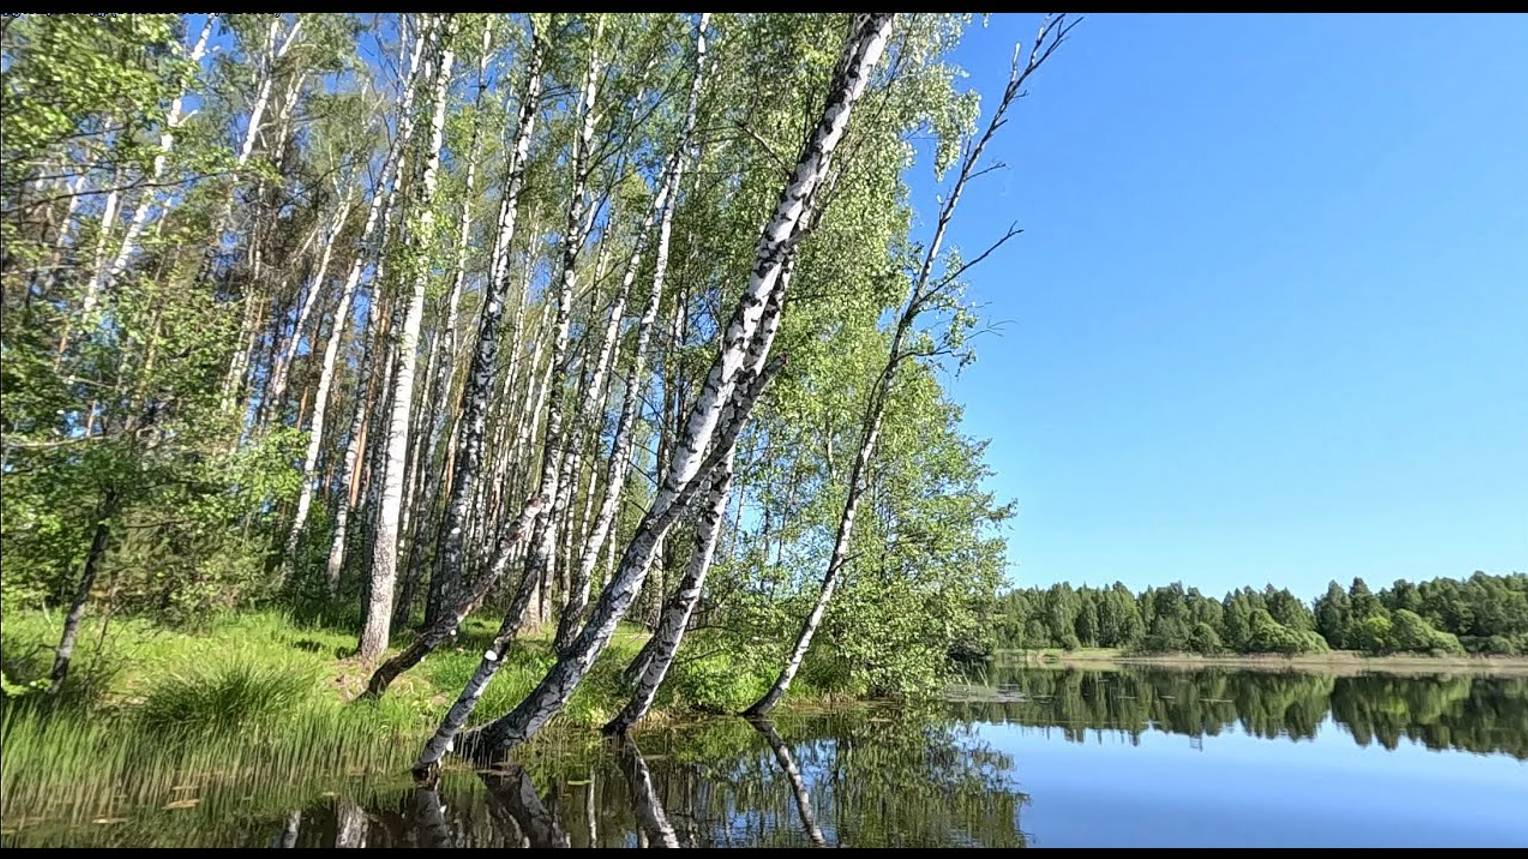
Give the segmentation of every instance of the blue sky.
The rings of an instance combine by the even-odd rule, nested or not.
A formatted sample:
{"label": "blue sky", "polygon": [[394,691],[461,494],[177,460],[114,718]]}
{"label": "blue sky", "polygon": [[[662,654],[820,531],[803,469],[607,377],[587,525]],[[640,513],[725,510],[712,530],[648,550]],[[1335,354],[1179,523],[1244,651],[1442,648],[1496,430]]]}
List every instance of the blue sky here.
{"label": "blue sky", "polygon": [[[1023,584],[1125,582],[1134,587],[1179,580],[1212,592],[1271,581],[1312,597],[1330,580],[1415,578],[1528,569],[1528,16],[1142,16],[1090,15],[1034,81],[991,150],[1010,169],[981,179],[964,200],[951,236],[973,252],[1016,219],[1026,231],[971,275],[971,295],[1005,330],[978,342],[979,360],[952,384],[972,435],[991,438],[992,488],[1020,505],[1009,535],[1010,579]],[[956,57],[989,107],[1005,80],[1013,41],[1031,38],[1039,16],[1018,13],[973,23]],[[924,167],[913,182],[919,209],[931,212],[933,188]]]}

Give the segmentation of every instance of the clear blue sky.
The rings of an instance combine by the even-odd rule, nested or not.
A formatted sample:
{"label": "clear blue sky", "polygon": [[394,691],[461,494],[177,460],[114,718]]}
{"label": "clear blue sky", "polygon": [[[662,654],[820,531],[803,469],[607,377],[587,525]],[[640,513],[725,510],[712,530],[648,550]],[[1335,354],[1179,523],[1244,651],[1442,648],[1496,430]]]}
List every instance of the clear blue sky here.
{"label": "clear blue sky", "polygon": [[[1008,321],[1002,334],[979,341],[979,360],[953,384],[971,434],[991,438],[992,488],[1020,505],[1009,535],[1010,580],[1024,584],[1182,581],[1210,592],[1272,581],[1313,597],[1330,580],[1415,578],[1528,569],[1528,16],[1120,16],[1091,14],[1033,82],[993,150],[1011,169],[983,178],[963,202],[952,237],[972,252],[1016,219],[1026,231],[970,277],[988,319]],[[1038,15],[1014,14],[974,23],[956,57],[989,107],[1005,80],[1012,43],[1032,38]],[[933,208],[926,167],[914,182],[921,210]]]}

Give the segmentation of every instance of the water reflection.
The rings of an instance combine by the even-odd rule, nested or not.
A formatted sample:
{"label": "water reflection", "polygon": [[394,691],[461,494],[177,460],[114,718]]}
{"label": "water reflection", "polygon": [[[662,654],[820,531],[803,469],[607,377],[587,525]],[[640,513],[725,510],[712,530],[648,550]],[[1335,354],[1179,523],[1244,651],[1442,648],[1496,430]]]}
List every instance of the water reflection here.
{"label": "water reflection", "polygon": [[281,831],[275,838],[270,846],[274,848],[295,848],[302,820],[302,811],[294,811],[289,814]]}
{"label": "water reflection", "polygon": [[506,763],[497,770],[480,772],[480,778],[487,789],[489,806],[497,804],[507,812],[515,826],[504,835],[515,836],[514,842],[537,848],[570,847],[569,839],[553,812],[542,802],[528,773],[516,763]]}
{"label": "water reflection", "polygon": [[446,818],[446,809],[436,789],[416,788],[412,795],[411,809],[414,828],[418,833],[419,847],[436,848],[451,846],[452,838],[451,828]]}
{"label": "water reflection", "polygon": [[678,848],[680,844],[673,827],[664,812],[662,804],[655,795],[650,771],[634,741],[628,736],[623,735],[619,738],[621,763],[633,801],[635,816],[646,842],[643,846],[655,846],[669,848]]}
{"label": "water reflection", "polygon": [[[1433,789],[1477,809],[1488,801],[1468,781],[1493,765],[1528,759],[1528,680],[1475,677],[1339,677],[1211,669],[1194,671],[1001,670],[992,684],[960,700],[919,710],[877,707],[818,714],[785,714],[776,722],[724,718],[639,732],[632,740],[608,741],[580,731],[551,732],[521,750],[517,760],[486,771],[449,767],[433,790],[413,788],[404,765],[360,769],[317,761],[278,771],[241,767],[146,772],[138,788],[105,780],[49,795],[23,794],[7,772],[4,846],[525,847],[853,846],[857,847],[1026,846],[1033,831],[1056,842],[1099,843],[1114,834],[1140,843],[1154,833],[1169,842],[1187,832],[1167,819],[1193,809],[1130,806],[1172,798],[1206,808],[1217,797],[1252,796],[1260,783],[1286,804],[1283,832],[1352,801],[1323,797],[1307,782],[1326,759],[1356,754],[1372,779],[1400,778],[1416,796]],[[1473,752],[1435,763],[1426,775],[1393,751],[1410,740],[1430,748]],[[1148,734],[1195,737],[1217,753],[1170,757]],[[1215,837],[1229,844],[1245,834],[1246,820],[1232,815]],[[1439,839],[1457,838],[1461,817],[1433,827]],[[1035,791],[1048,811],[1035,818],[1020,785]],[[1311,751],[1296,770],[1290,740]],[[1124,743],[1075,745],[1106,736],[1122,738]],[[1364,791],[1384,798],[1384,788],[1365,782]],[[142,783],[169,786],[148,793]]]}
{"label": "water reflection", "polygon": [[790,783],[798,813],[805,831],[814,846],[819,847],[827,846],[825,840],[815,818],[810,799],[803,780],[788,747],[781,738],[771,721],[764,719],[754,719],[752,724],[766,740]]}
{"label": "water reflection", "polygon": [[1147,729],[1197,737],[1216,736],[1233,726],[1254,737],[1313,739],[1328,717],[1363,747],[1375,742],[1393,751],[1404,738],[1433,749],[1505,754],[1528,760],[1528,679],[1467,676],[1409,677],[1373,674],[1345,677],[1315,674],[1205,669],[1192,672],[1145,668],[1122,670],[1043,670],[1001,667],[989,675],[992,685],[973,700],[952,702],[952,711],[963,720],[1057,727],[1072,741],[1082,741],[1089,731],[1120,731],[1136,741]]}
{"label": "water reflection", "polygon": [[335,835],[333,843],[336,848],[361,848],[366,846],[365,838],[368,824],[365,812],[353,799],[341,799],[337,801]]}

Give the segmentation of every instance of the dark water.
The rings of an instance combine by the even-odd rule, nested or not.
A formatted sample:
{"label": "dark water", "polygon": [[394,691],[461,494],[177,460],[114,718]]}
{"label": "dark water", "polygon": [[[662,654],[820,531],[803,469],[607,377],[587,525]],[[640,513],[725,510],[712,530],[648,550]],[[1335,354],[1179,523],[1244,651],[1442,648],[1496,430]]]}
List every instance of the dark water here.
{"label": "dark water", "polygon": [[252,796],[235,781],[97,819],[86,795],[45,811],[7,809],[5,845],[294,846],[940,846],[1528,845],[1528,680],[1478,677],[1340,677],[1243,671],[1074,671],[1011,669],[992,673],[997,683],[961,693],[967,700],[916,710],[877,707],[784,716],[770,726],[725,718],[641,733],[630,743],[592,740],[579,731],[553,735],[494,772],[450,771],[437,792],[415,790],[399,774],[294,773],[288,788]]}

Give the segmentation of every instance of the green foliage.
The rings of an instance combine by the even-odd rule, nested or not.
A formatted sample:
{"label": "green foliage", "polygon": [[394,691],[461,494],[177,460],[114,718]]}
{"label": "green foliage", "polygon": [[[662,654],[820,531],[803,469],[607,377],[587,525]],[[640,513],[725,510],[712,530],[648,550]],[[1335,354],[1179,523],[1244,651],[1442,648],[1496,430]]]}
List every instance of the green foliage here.
{"label": "green foliage", "polygon": [[1254,609],[1250,618],[1247,646],[1249,651],[1291,654],[1325,652],[1328,648],[1324,640],[1310,631],[1292,628],[1279,622],[1265,609]]}
{"label": "green foliage", "polygon": [[1213,626],[1205,622],[1200,622],[1195,624],[1188,637],[1188,648],[1194,652],[1207,655],[1221,652],[1224,648],[1220,637]]}
{"label": "green foliage", "polygon": [[[999,645],[1012,649],[1066,647],[1070,635],[1084,645],[1155,652],[1319,653],[1331,649],[1348,649],[1377,654],[1406,652],[1457,655],[1467,652],[1509,655],[1524,652],[1528,638],[1528,575],[1517,573],[1497,577],[1478,572],[1465,581],[1443,578],[1415,584],[1402,580],[1376,595],[1358,578],[1347,591],[1334,581],[1309,609],[1286,589],[1237,589],[1218,602],[1176,583],[1164,588],[1148,588],[1136,598],[1120,583],[1106,590],[1058,584],[1046,589],[1014,589],[1000,597],[994,624]],[[1096,628],[1097,641],[1087,638]]]}
{"label": "green foliage", "polygon": [[266,723],[287,715],[299,705],[316,683],[316,676],[308,673],[294,673],[285,665],[269,666],[234,658],[207,666],[199,666],[184,674],[172,673],[157,679],[138,710],[138,716],[146,730],[159,734],[225,732],[258,723]]}

